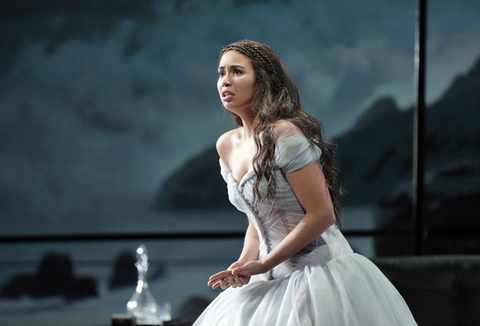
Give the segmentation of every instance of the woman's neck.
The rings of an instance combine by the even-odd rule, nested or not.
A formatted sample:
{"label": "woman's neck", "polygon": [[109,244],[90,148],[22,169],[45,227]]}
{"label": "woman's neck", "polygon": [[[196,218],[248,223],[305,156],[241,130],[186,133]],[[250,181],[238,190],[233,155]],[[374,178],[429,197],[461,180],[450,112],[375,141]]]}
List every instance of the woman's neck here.
{"label": "woman's neck", "polygon": [[254,130],[253,125],[252,123],[246,124],[244,121],[243,126],[241,132],[241,136],[244,140],[251,139],[254,137]]}
{"label": "woman's neck", "polygon": [[242,135],[241,135],[244,140],[253,139],[255,134],[255,130],[254,125],[255,125],[254,120],[254,118],[250,117],[247,119],[246,119],[242,117],[242,126],[243,124],[242,131]]}

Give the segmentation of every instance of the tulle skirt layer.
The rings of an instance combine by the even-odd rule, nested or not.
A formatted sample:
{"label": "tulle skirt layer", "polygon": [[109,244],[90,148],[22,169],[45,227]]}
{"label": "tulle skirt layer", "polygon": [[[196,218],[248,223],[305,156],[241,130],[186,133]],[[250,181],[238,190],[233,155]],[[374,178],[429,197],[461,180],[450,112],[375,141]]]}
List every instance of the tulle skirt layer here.
{"label": "tulle skirt layer", "polygon": [[240,288],[230,288],[221,293],[207,308],[193,325],[214,326],[326,326],[374,326],[417,325],[409,309],[404,300],[392,284],[370,260],[358,254],[350,254],[334,258],[325,265],[317,264],[310,265],[288,276],[267,281],[257,279]]}

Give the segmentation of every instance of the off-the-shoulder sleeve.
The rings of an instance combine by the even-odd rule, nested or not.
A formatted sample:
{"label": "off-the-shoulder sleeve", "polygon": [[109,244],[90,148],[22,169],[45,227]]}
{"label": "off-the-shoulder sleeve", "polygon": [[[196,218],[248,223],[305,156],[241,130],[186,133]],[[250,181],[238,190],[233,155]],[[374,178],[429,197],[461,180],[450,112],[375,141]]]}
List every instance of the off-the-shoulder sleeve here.
{"label": "off-the-shoulder sleeve", "polygon": [[300,130],[293,126],[281,134],[278,138],[276,143],[275,156],[276,164],[281,168],[284,173],[290,173],[301,169],[311,164],[320,158],[322,152],[320,148],[310,143]]}
{"label": "off-the-shoulder sleeve", "polygon": [[226,163],[225,164],[221,158],[219,158],[220,171],[221,175],[226,182],[228,182],[228,175],[231,171],[229,167],[228,167]]}

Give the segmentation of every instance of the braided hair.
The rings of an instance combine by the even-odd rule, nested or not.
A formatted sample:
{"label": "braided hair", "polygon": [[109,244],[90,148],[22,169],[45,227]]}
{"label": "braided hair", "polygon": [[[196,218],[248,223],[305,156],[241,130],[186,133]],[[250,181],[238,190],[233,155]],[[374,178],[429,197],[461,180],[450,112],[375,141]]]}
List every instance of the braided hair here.
{"label": "braided hair", "polygon": [[[323,126],[319,121],[305,111],[301,106],[298,90],[276,53],[267,45],[249,40],[244,40],[230,44],[220,51],[219,62],[226,51],[236,51],[248,57],[251,61],[255,74],[255,82],[259,87],[252,100],[251,109],[254,115],[254,137],[257,148],[257,152],[253,159],[253,166],[256,176],[253,189],[256,202],[263,199],[259,190],[259,184],[263,177],[267,182],[267,198],[273,199],[275,190],[274,162],[275,158],[275,146],[273,132],[275,123],[280,120],[287,120],[301,130],[309,142],[319,147],[323,151],[320,159],[333,205],[337,225],[340,225],[340,207],[339,198],[341,194],[340,175],[338,167],[334,157],[333,144],[326,140],[323,135]],[[232,113],[238,126],[242,126],[242,119],[237,115]]]}

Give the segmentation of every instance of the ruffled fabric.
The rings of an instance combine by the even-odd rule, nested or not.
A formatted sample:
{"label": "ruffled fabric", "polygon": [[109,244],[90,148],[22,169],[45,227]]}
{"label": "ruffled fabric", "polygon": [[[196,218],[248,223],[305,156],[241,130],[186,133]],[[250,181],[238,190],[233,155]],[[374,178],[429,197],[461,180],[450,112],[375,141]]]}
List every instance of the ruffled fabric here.
{"label": "ruffled fabric", "polygon": [[[350,246],[338,228],[334,224],[318,238],[288,260],[277,266],[270,272],[252,277],[250,283],[240,288],[230,288],[221,293],[209,306],[197,320],[194,325],[215,326],[282,326],[347,325],[370,326],[416,325],[415,321],[402,297],[388,280],[370,260],[353,252]],[[230,201],[238,209],[246,214],[256,228],[260,242],[259,246],[260,258],[267,254],[277,246],[301,220],[305,213],[288,183],[285,175],[303,168],[319,160],[322,152],[319,148],[311,144],[297,127],[290,125],[277,137],[275,155],[275,175],[277,182],[273,201],[264,200],[253,207],[253,185],[256,173],[249,172],[237,184],[228,165],[220,160],[221,174],[226,182]],[[266,185],[260,181],[260,192],[266,193]]]}
{"label": "ruffled fabric", "polygon": [[310,143],[304,135],[297,128],[292,126],[279,135],[276,143],[275,156],[276,163],[285,174],[299,170],[311,164],[319,159],[322,153],[321,149]]}

